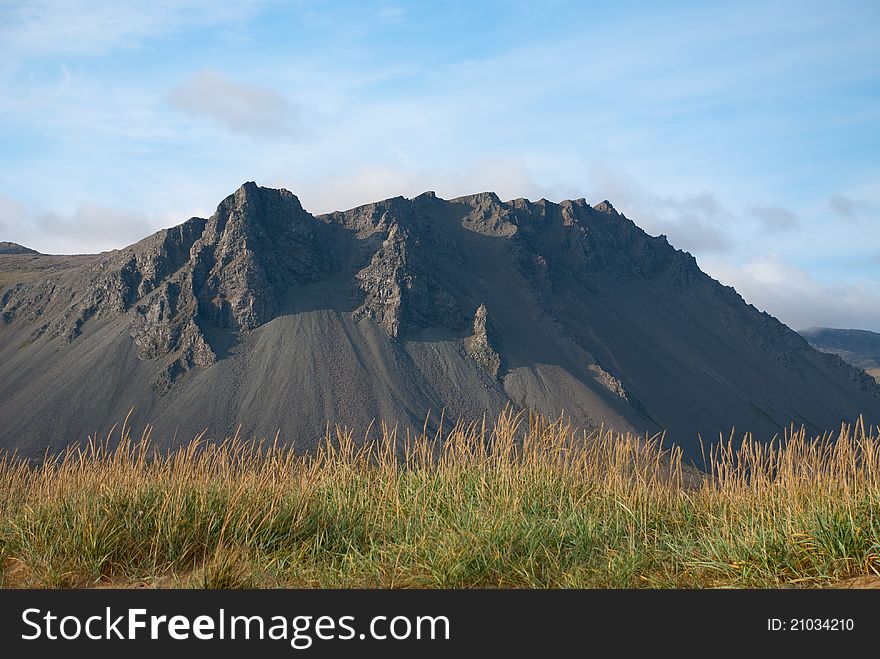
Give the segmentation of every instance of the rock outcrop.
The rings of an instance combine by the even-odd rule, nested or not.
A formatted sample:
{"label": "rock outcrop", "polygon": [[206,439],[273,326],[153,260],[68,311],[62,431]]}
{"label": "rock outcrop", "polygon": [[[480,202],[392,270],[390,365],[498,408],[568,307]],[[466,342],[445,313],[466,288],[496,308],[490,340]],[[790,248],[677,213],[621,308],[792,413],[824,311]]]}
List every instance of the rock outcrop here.
{"label": "rock outcrop", "polygon": [[366,316],[379,323],[391,337],[416,333],[423,329],[440,326],[456,332],[466,327],[467,321],[454,294],[455,281],[461,260],[454,244],[432,215],[445,213],[444,201],[436,198],[433,193],[426,193],[410,201],[400,197],[319,218],[356,230],[373,251],[368,264],[355,275],[358,285],[364,296],[363,302],[355,312],[358,316]]}
{"label": "rock outcrop", "polygon": [[489,336],[494,334],[489,324],[488,313],[485,305],[481,303],[475,312],[473,324],[473,334],[463,341],[467,355],[490,374],[493,378],[497,378],[501,367],[501,360],[498,353],[494,348]]}

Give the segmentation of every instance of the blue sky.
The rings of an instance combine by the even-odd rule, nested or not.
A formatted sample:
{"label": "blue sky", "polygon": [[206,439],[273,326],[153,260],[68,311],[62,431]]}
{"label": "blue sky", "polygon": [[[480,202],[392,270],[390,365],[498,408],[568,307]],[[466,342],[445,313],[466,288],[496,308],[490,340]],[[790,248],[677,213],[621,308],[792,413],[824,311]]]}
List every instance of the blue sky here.
{"label": "blue sky", "polygon": [[429,189],[446,198],[491,189],[503,197],[608,199],[651,234],[666,234],[674,245],[691,252],[707,272],[738,289],[747,300],[797,328],[818,325],[880,329],[880,2],[857,2],[458,2],[236,2],[0,1],[0,236],[48,252],[96,251],[123,246],[156,229],[212,212],[218,202],[246,180],[291,189],[312,212],[325,212],[400,194],[410,197]]}

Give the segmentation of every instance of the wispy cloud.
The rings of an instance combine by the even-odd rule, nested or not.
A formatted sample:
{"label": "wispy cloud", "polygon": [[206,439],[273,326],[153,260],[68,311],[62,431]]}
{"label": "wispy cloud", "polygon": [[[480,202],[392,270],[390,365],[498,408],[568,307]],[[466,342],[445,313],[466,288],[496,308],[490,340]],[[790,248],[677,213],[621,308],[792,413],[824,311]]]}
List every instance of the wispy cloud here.
{"label": "wispy cloud", "polygon": [[218,25],[251,15],[267,4],[264,0],[248,0],[231,3],[218,3],[207,0],[154,0],[148,3],[119,0],[12,0],[0,9],[0,52],[15,60],[48,55],[88,55],[103,54],[115,49],[138,47],[145,40],[168,37],[179,31],[196,25],[201,26]]}
{"label": "wispy cloud", "polygon": [[734,286],[746,301],[775,316],[794,329],[804,329],[815,326],[858,328],[880,331],[880,287],[867,282],[825,283],[819,281],[805,269],[793,265],[777,254],[769,253],[752,258],[741,264],[709,258],[701,260],[701,265],[713,276],[723,283]]}
{"label": "wispy cloud", "polygon": [[728,251],[734,246],[728,229],[737,223],[734,214],[722,203],[713,192],[705,190],[679,195],[666,194],[654,192],[632,178],[622,174],[613,173],[605,166],[595,166],[593,170],[593,188],[651,234],[665,234],[675,247],[695,253],[715,253]]}
{"label": "wispy cloud", "polygon": [[378,15],[381,22],[388,23],[396,23],[401,22],[407,17],[407,9],[401,6],[393,5],[391,6],[387,6],[380,9]]}
{"label": "wispy cloud", "polygon": [[299,110],[282,95],[274,90],[249,83],[235,82],[216,71],[201,71],[190,77],[187,81],[168,92],[166,99],[176,109],[198,117],[206,117],[218,122],[231,132],[257,137],[298,137],[302,131]]}
{"label": "wispy cloud", "polygon": [[855,219],[857,216],[857,209],[860,204],[855,200],[842,194],[837,193],[831,196],[828,203],[832,210],[839,216],[846,219]]}
{"label": "wispy cloud", "polygon": [[796,229],[800,226],[800,221],[797,215],[790,210],[781,206],[775,205],[756,205],[748,208],[747,210],[750,214],[759,219],[764,230],[771,232],[789,231]]}

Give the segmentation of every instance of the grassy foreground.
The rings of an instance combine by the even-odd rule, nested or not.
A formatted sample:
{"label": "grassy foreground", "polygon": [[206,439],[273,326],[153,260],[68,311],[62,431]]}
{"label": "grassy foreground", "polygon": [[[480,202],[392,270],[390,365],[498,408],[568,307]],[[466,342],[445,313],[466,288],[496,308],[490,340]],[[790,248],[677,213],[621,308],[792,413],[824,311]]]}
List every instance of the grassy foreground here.
{"label": "grassy foreground", "polygon": [[858,423],[817,439],[792,430],[783,445],[762,445],[749,439],[720,447],[707,457],[708,477],[701,478],[683,469],[679,453],[663,450],[658,441],[600,431],[584,437],[562,422],[504,414],[493,424],[460,425],[444,438],[399,438],[391,428],[381,428],[363,445],[348,431],[335,431],[318,452],[302,456],[279,446],[259,447],[236,438],[219,445],[197,440],[181,451],[158,456],[150,448],[147,430],[138,442],[124,425],[116,449],[108,450],[109,440],[35,467],[10,458],[0,462],[0,578],[5,587],[88,587],[96,585],[198,587],[764,587],[832,585],[850,577],[880,573],[880,436]]}

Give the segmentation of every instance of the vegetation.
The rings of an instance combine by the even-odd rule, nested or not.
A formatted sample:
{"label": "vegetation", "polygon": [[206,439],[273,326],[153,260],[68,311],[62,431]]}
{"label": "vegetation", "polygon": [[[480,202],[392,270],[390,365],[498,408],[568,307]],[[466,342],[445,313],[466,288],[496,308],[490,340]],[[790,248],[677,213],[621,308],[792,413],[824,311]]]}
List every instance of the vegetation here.
{"label": "vegetation", "polygon": [[564,422],[505,413],[493,424],[460,424],[444,437],[399,437],[394,428],[381,427],[361,441],[345,429],[329,433],[318,451],[301,455],[279,445],[259,446],[236,437],[216,445],[200,438],[174,453],[153,451],[148,430],[135,442],[127,425],[106,439],[35,465],[9,457],[0,463],[0,557],[4,587],[174,586],[179,587],[771,587],[835,585],[847,578],[880,573],[880,433],[859,423],[815,439],[793,429],[780,442],[730,441],[706,454],[706,475],[683,466],[679,451],[663,449],[661,438],[639,438],[603,431],[580,435]]}

